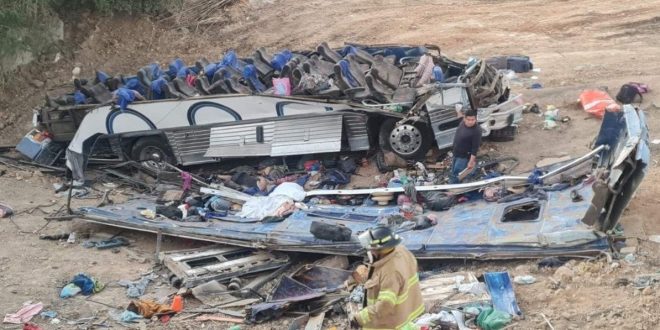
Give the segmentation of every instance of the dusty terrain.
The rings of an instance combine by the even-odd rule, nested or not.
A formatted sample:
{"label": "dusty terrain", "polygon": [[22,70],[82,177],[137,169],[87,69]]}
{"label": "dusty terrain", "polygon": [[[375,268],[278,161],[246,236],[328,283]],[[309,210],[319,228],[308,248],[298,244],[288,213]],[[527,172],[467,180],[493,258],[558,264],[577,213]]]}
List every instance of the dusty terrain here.
{"label": "dusty terrain", "polygon": [[[598,120],[589,117],[574,104],[582,88],[606,86],[614,93],[623,82],[636,81],[647,83],[653,88],[660,85],[660,22],[658,2],[584,1],[348,1],[282,1],[243,1],[223,12],[222,22],[211,28],[173,29],[167,21],[155,21],[140,17],[99,18],[84,16],[66,24],[66,43],[53,51],[62,53],[64,59],[52,64],[52,56],[45,56],[42,62],[20,70],[11,84],[5,85],[0,93],[0,145],[13,145],[30,127],[30,109],[40,103],[44,94],[67,84],[73,64],[79,64],[90,75],[96,67],[112,72],[131,72],[149,61],[167,62],[176,55],[190,61],[202,56],[216,60],[227,47],[246,54],[261,45],[273,50],[283,47],[294,49],[312,48],[323,40],[338,46],[344,41],[366,43],[431,43],[439,45],[448,56],[464,60],[469,56],[486,56],[502,54],[530,55],[541,72],[520,76],[529,80],[535,74],[544,89],[531,91],[524,84],[515,86],[528,102],[556,106],[573,120],[554,130],[542,130],[542,119],[533,114],[526,114],[516,142],[491,144],[486,147],[500,153],[520,155],[522,162],[517,170],[530,169],[542,156],[577,155],[585,152],[599,125]],[[610,263],[604,258],[592,261],[575,260],[575,275],[557,288],[549,278],[554,273],[535,269],[535,261],[450,263],[444,267],[449,270],[508,270],[514,275],[531,274],[537,277],[537,284],[515,286],[517,297],[526,317],[511,324],[512,329],[548,329],[541,312],[556,329],[657,329],[660,325],[657,306],[660,301],[660,287],[643,290],[615,284],[618,278],[632,279],[636,274],[655,273],[660,270],[658,244],[646,240],[647,236],[660,234],[658,148],[652,144],[652,161],[646,178],[622,219],[628,245],[639,246],[635,262]],[[125,306],[128,302],[124,289],[113,284],[87,301],[80,297],[67,300],[58,299],[59,288],[77,272],[87,272],[110,284],[121,279],[137,279],[141,273],[150,271],[155,239],[153,235],[123,231],[134,243],[116,253],[83,248],[79,245],[39,240],[37,231],[46,224],[41,212],[17,215],[13,220],[19,228],[7,219],[0,220],[0,239],[5,247],[0,250],[0,314],[16,311],[25,301],[40,301],[60,314],[62,329],[73,328],[64,322],[97,315],[104,319],[110,306]],[[52,183],[61,179],[32,171],[26,172],[0,165],[7,173],[0,177],[0,200],[21,211],[55,201],[53,206],[42,207],[45,211],[57,210],[66,200],[53,195]],[[119,229],[74,222],[52,222],[40,232],[53,233],[71,231],[116,234]],[[646,110],[652,140],[660,129],[656,91],[644,96],[642,107]],[[196,242],[167,238],[163,249],[198,246]],[[165,283],[150,286],[149,294],[159,298],[172,292]],[[172,322],[170,327],[199,328],[198,322]],[[264,329],[284,328],[286,321],[259,326]],[[96,204],[95,200],[75,200],[73,205]],[[58,328],[36,317],[35,321],[47,328]],[[34,88],[33,79],[46,83],[42,88]],[[125,198],[116,193],[113,199]]]}

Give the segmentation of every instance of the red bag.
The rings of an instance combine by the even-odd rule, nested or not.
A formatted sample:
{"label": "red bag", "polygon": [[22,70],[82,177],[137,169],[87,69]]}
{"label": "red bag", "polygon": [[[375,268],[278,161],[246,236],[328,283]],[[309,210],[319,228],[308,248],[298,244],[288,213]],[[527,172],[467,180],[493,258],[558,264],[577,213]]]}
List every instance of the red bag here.
{"label": "red bag", "polygon": [[582,106],[584,110],[590,114],[602,119],[606,110],[606,107],[616,103],[610,96],[607,92],[600,90],[584,90],[580,95],[579,99]]}

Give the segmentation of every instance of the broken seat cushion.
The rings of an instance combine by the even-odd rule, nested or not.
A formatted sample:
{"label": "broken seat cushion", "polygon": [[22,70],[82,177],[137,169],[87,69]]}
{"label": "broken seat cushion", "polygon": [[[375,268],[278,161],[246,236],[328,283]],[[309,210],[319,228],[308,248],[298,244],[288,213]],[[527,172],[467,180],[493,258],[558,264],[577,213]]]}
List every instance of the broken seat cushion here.
{"label": "broken seat cushion", "polygon": [[351,237],[352,231],[351,229],[341,225],[330,224],[322,222],[316,221],[312,221],[310,228],[310,233],[312,233],[315,238],[332,241],[350,241]]}

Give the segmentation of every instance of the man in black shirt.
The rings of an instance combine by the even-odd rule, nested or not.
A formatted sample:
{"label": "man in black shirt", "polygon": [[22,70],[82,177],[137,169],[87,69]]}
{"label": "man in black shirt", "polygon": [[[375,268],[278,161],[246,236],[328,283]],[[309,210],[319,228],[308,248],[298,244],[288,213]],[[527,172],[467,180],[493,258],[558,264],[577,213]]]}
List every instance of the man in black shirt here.
{"label": "man in black shirt", "polygon": [[452,184],[460,183],[459,174],[466,169],[471,173],[474,169],[476,165],[476,158],[481,142],[481,131],[477,121],[477,115],[475,110],[469,110],[464,114],[462,122],[459,125],[455,134],[453,145],[453,161],[449,181]]}

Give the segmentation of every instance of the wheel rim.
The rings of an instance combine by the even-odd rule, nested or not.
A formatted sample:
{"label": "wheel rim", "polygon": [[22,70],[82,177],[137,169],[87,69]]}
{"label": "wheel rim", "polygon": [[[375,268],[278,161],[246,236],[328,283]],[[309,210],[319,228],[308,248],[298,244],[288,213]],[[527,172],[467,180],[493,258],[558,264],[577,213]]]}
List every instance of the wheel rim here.
{"label": "wheel rim", "polygon": [[395,126],[389,136],[389,141],[393,150],[402,155],[412,155],[420,149],[422,145],[422,135],[419,129],[412,125],[404,124],[406,125]]}
{"label": "wheel rim", "polygon": [[[139,159],[144,161],[141,162],[145,167],[161,171],[167,168],[162,162],[168,162],[169,158],[162,149],[154,146],[146,146],[141,150],[139,155]],[[160,159],[160,161],[155,161],[151,159]],[[148,159],[150,160],[143,160]]]}

